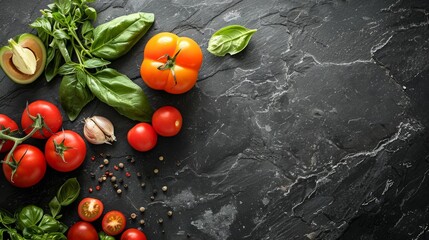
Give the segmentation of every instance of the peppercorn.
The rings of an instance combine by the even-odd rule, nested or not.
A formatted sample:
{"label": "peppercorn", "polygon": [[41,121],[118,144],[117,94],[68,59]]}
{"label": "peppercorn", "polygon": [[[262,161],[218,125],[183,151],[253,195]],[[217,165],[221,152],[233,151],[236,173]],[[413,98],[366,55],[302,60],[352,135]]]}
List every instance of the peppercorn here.
{"label": "peppercorn", "polygon": [[128,189],[128,185],[126,184],[125,184],[122,186],[126,189]]}
{"label": "peppercorn", "polygon": [[139,223],[142,225],[146,224],[145,223],[145,220],[141,219]]}
{"label": "peppercorn", "polygon": [[136,213],[131,213],[130,217],[131,217],[132,220],[136,219],[137,216]]}
{"label": "peppercorn", "polygon": [[159,224],[163,224],[163,219],[161,218],[159,218],[158,221]]}
{"label": "peppercorn", "polygon": [[143,211],[144,213],[146,209],[145,208],[145,207],[141,207],[140,206],[139,211],[143,213]]}
{"label": "peppercorn", "polygon": [[153,197],[152,195],[150,198],[151,201],[154,201],[155,199],[154,195]]}
{"label": "peppercorn", "polygon": [[140,172],[137,172],[136,174],[138,178],[141,178],[142,176]]}
{"label": "peppercorn", "polygon": [[122,192],[122,190],[121,189],[117,189],[116,193],[117,191],[117,194],[121,194]]}
{"label": "peppercorn", "polygon": [[171,210],[167,212],[167,216],[170,217],[174,216],[173,215],[173,210],[172,212]]}
{"label": "peppercorn", "polygon": [[163,161],[164,159],[164,157],[163,156],[159,156],[158,160],[159,158],[159,161]]}
{"label": "peppercorn", "polygon": [[109,164],[109,161],[106,157],[103,161],[104,164],[107,165]]}
{"label": "peppercorn", "polygon": [[114,176],[113,175],[110,179],[111,182],[114,183],[116,182],[117,178]]}
{"label": "peppercorn", "polygon": [[163,186],[162,189],[163,192],[165,192],[169,189],[168,188],[167,186]]}
{"label": "peppercorn", "polygon": [[119,187],[119,185],[118,184],[114,184],[113,187],[114,189],[118,189]]}
{"label": "peppercorn", "polygon": [[139,185],[143,188],[145,188],[146,184],[143,182]]}
{"label": "peppercorn", "polygon": [[93,192],[93,188],[90,187],[88,190],[90,194],[91,193]]}
{"label": "peppercorn", "polygon": [[156,168],[152,171],[156,174],[160,173],[159,172],[159,169]]}
{"label": "peppercorn", "polygon": [[118,164],[119,168],[123,169],[124,168],[124,164],[121,162]]}

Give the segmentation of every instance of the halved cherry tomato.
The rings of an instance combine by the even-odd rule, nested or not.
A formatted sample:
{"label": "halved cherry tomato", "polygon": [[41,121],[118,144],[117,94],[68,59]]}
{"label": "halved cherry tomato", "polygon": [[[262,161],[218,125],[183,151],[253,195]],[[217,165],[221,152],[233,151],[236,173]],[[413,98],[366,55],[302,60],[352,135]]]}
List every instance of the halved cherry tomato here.
{"label": "halved cherry tomato", "polygon": [[88,197],[81,200],[78,206],[78,214],[81,219],[88,222],[92,222],[96,220],[101,216],[104,209],[104,205],[103,204],[100,200],[95,198]]}
{"label": "halved cherry tomato", "polygon": [[128,142],[135,150],[143,152],[148,151],[154,148],[157,142],[157,135],[155,131],[151,125],[147,123],[138,123],[128,131],[127,138]]}
{"label": "halved cherry tomato", "polygon": [[128,229],[122,233],[120,240],[147,240],[146,235],[142,232],[139,230],[135,228],[130,228]]}
{"label": "halved cherry tomato", "polygon": [[175,108],[171,106],[164,106],[156,110],[152,117],[152,125],[155,131],[160,135],[166,137],[168,137],[176,135],[180,130],[181,129],[183,120],[182,121],[182,116],[178,109]]}
{"label": "halved cherry tomato", "polygon": [[119,234],[125,229],[126,223],[126,218],[120,211],[114,210],[111,211],[107,212],[104,216],[102,220],[102,228],[105,233],[109,235],[114,236]]}
{"label": "halved cherry tomato", "polygon": [[77,133],[71,130],[64,130],[56,133],[48,139],[45,145],[45,155],[48,165],[54,169],[61,172],[68,172],[77,169],[83,162],[86,156],[86,146],[85,142],[81,136]]}
{"label": "halved cherry tomato", "polygon": [[[15,121],[10,118],[6,115],[2,114],[0,114],[0,131],[7,129],[10,129],[5,132],[8,135],[14,135],[12,134],[18,131],[18,126]],[[9,140],[0,140],[0,152],[6,152],[10,150],[13,146],[14,142]]]}
{"label": "halved cherry tomato", "polygon": [[79,221],[74,224],[70,227],[68,231],[67,238],[69,240],[97,240],[99,239],[98,234],[95,228],[92,224],[83,221]]}
{"label": "halved cherry tomato", "polygon": [[28,105],[23,112],[21,119],[21,125],[23,129],[26,134],[30,133],[33,130],[32,126],[34,122],[33,118],[39,114],[43,117],[43,121],[45,125],[45,127],[39,131],[35,132],[32,136],[33,138],[42,139],[48,138],[58,131],[61,128],[63,119],[60,110],[53,104],[47,101],[43,100],[36,100]]}
{"label": "halved cherry tomato", "polygon": [[154,36],[149,40],[144,49],[144,58],[141,65],[140,72],[142,78],[147,85],[152,88],[158,90],[164,90],[169,93],[176,94],[180,94],[189,91],[195,84],[198,77],[198,73],[202,63],[203,55],[200,47],[193,39],[186,37],[179,37],[173,33],[163,32]]}
{"label": "halved cherry tomato", "polygon": [[32,186],[36,184],[42,180],[46,172],[46,163],[45,158],[43,152],[36,147],[31,145],[26,144],[22,144],[17,146],[8,162],[3,162],[3,171],[6,178],[13,186],[24,188]]}

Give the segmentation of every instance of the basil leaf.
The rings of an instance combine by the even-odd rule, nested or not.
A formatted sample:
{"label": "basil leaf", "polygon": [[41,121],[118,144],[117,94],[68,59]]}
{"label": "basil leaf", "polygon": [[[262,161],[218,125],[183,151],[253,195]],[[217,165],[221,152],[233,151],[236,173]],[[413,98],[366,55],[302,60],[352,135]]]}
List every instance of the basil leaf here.
{"label": "basil leaf", "polygon": [[56,218],[59,213],[61,210],[61,206],[57,198],[58,197],[54,197],[49,203],[48,205],[49,205],[50,210],[52,217]]}
{"label": "basil leaf", "polygon": [[56,48],[48,48],[47,51],[47,60],[45,68],[45,77],[48,82],[49,82],[58,74],[58,70],[62,62],[62,56],[60,51]]}
{"label": "basil leaf", "polygon": [[102,231],[101,230],[98,234],[100,240],[115,240],[115,238],[106,234]]}
{"label": "basil leaf", "polygon": [[28,205],[21,210],[18,215],[17,221],[18,225],[21,229],[28,228],[34,226],[42,219],[43,215],[43,210],[40,208],[36,206],[32,205]]}
{"label": "basil leaf", "polygon": [[126,75],[122,74],[111,68],[106,68],[92,75],[88,75],[88,86],[93,94],[101,101],[114,108],[121,114],[131,119],[144,122],[150,121],[153,111],[141,87],[130,80]]}
{"label": "basil leaf", "polygon": [[94,99],[94,96],[89,89],[86,84],[86,75],[78,72],[77,74],[68,75],[64,76],[61,82],[59,90],[59,99],[62,106],[71,121],[74,121],[78,116],[82,109],[90,102]]}
{"label": "basil leaf", "polygon": [[54,2],[62,14],[66,15],[67,14],[70,12],[71,6],[72,1],[68,0],[55,0]]}
{"label": "basil leaf", "polygon": [[100,25],[95,28],[93,32],[94,36],[94,40],[90,50],[93,55],[105,59],[112,60],[116,59],[125,54],[136,44],[152,25],[154,21],[154,14],[150,13],[144,13],[140,12],[118,17],[106,23]]}
{"label": "basil leaf", "polygon": [[57,29],[55,30],[54,30],[53,34],[54,38],[59,39],[70,39],[69,35],[63,30],[61,29]]}
{"label": "basil leaf", "polygon": [[87,16],[89,20],[96,20],[97,16],[97,13],[95,9],[91,7],[86,7],[84,11]]}
{"label": "basil leaf", "polygon": [[3,235],[4,235],[4,233],[8,234],[10,238],[10,240],[24,240],[26,239],[22,237],[15,229],[10,228],[8,229],[0,229],[0,239],[5,239]]}
{"label": "basil leaf", "polygon": [[16,222],[16,220],[11,214],[4,210],[0,210],[0,223],[2,223],[4,225],[8,225],[12,224]]}
{"label": "basil leaf", "polygon": [[96,68],[105,66],[111,63],[109,61],[97,58],[93,58],[85,61],[83,65],[84,65],[85,68]]}
{"label": "basil leaf", "polygon": [[57,220],[51,216],[45,214],[39,224],[40,229],[44,231],[45,232],[58,232],[58,231],[60,228],[60,226]]}
{"label": "basil leaf", "polygon": [[61,75],[67,75],[76,73],[76,68],[79,67],[79,64],[73,62],[69,62],[64,64],[59,68],[57,73]]}
{"label": "basil leaf", "polygon": [[59,189],[56,196],[61,206],[65,206],[69,205],[76,200],[79,195],[80,191],[80,185],[76,178],[71,178],[66,181]]}
{"label": "basil leaf", "polygon": [[248,44],[252,36],[257,30],[255,29],[249,29],[239,25],[230,25],[222,28],[213,34],[209,41],[207,50],[211,53],[217,56],[224,56],[228,53],[232,55],[236,54],[242,51]]}

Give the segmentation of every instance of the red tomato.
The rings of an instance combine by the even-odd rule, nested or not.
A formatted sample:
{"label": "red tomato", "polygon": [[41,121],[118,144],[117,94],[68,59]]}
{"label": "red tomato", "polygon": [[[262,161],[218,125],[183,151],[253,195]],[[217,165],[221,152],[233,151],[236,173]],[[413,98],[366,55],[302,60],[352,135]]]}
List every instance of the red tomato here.
{"label": "red tomato", "polygon": [[21,125],[23,129],[26,134],[30,133],[33,129],[32,125],[33,125],[34,121],[32,118],[37,116],[39,113],[43,118],[44,126],[41,131],[35,132],[32,136],[33,138],[42,139],[48,138],[58,131],[61,128],[63,119],[60,110],[53,104],[47,101],[41,100],[36,100],[28,105],[24,111],[21,118]]}
{"label": "red tomato", "polygon": [[152,125],[155,131],[160,135],[166,137],[168,137],[176,135],[180,130],[181,129],[183,120],[182,121],[182,116],[178,109],[175,108],[171,106],[165,106],[156,110],[152,117]]}
{"label": "red tomato", "polygon": [[155,131],[151,125],[147,123],[138,123],[132,128],[128,131],[127,138],[128,142],[135,150],[145,152],[143,151],[148,151],[155,147],[155,146],[157,142],[157,135]]}
{"label": "red tomato", "polygon": [[102,228],[105,233],[109,235],[114,236],[119,234],[125,229],[126,223],[126,218],[121,212],[114,210],[111,211],[107,212],[104,216],[102,220]]}
{"label": "red tomato", "polygon": [[135,228],[130,228],[123,232],[120,239],[121,240],[147,240],[147,239],[144,233],[139,230]]}
{"label": "red tomato", "polygon": [[85,142],[81,136],[77,133],[73,131],[69,130],[64,130],[64,131],[56,133],[49,138],[46,143],[45,148],[45,155],[48,165],[54,169],[61,172],[68,172],[77,169],[83,162],[86,156],[86,146]]}
{"label": "red tomato", "polygon": [[189,91],[196,83],[198,77],[198,73],[203,61],[203,54],[199,45],[193,39],[186,37],[179,37],[173,33],[163,32],[152,37],[147,43],[144,49],[144,58],[140,70],[141,77],[148,86],[154,89],[160,90],[164,90],[169,93],[176,94],[180,94]]}
{"label": "red tomato", "polygon": [[78,214],[81,219],[88,222],[92,222],[96,220],[101,216],[104,209],[104,205],[103,204],[99,199],[93,198],[88,197],[81,200],[78,206]]}
{"label": "red tomato", "polygon": [[79,221],[74,224],[70,227],[68,231],[67,238],[69,240],[97,240],[99,239],[98,234],[94,226],[91,224],[87,222]]}
{"label": "red tomato", "polygon": [[[20,144],[14,151],[11,158],[9,159],[9,163],[15,166],[10,165],[6,162],[3,163],[3,171],[6,178],[12,185],[23,188],[32,186],[38,183],[44,176],[46,172],[46,163],[45,158],[43,152],[36,147],[31,145],[25,144]],[[15,172],[13,172],[15,167]]]}
{"label": "red tomato", "polygon": [[[4,132],[8,135],[14,134],[13,133],[17,131],[18,131],[18,126],[14,120],[3,114],[0,114],[0,131],[5,130],[3,129],[8,129],[10,130]],[[0,152],[6,152],[10,150],[13,146],[14,142],[9,140],[0,140]]]}

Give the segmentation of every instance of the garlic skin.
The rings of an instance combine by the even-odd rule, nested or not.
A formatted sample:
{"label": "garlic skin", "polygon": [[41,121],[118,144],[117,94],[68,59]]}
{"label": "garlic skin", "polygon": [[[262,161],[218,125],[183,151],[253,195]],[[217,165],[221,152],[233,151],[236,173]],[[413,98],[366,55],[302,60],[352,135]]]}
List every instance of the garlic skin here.
{"label": "garlic skin", "polygon": [[83,131],[85,137],[88,141],[89,142],[93,144],[103,144],[105,143],[110,145],[113,143],[112,142],[116,141],[116,138],[114,134],[114,127],[111,121],[108,119],[104,117],[100,116],[92,116],[92,117],[84,119],[85,122]]}

